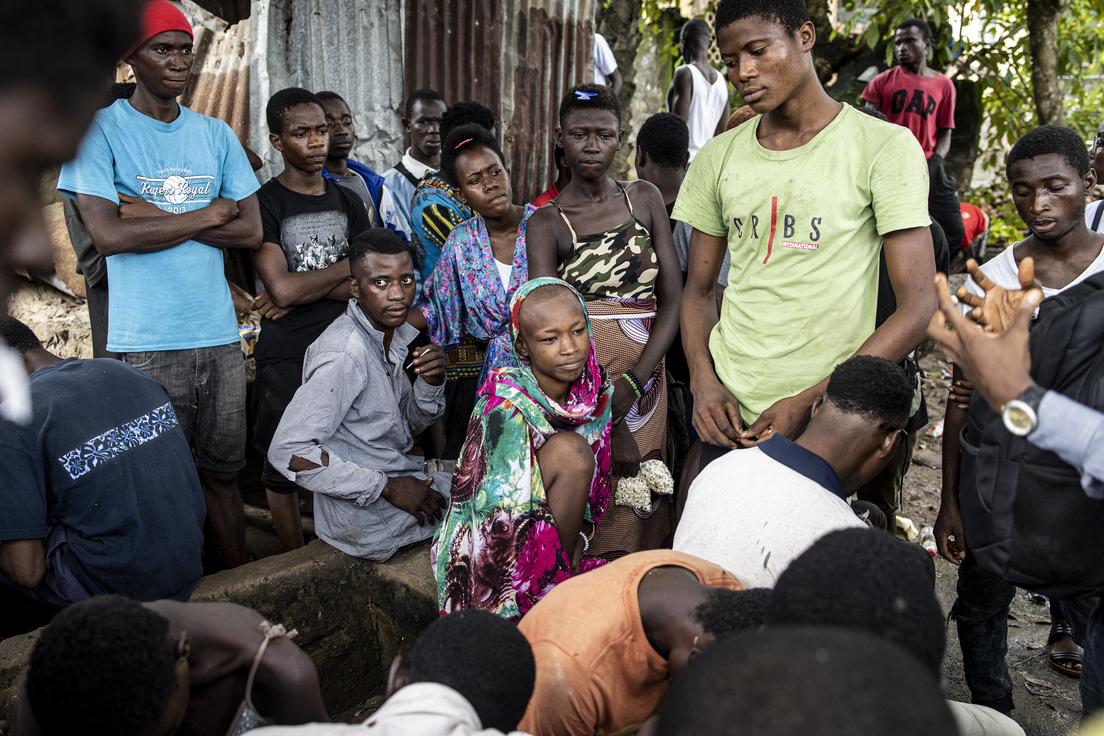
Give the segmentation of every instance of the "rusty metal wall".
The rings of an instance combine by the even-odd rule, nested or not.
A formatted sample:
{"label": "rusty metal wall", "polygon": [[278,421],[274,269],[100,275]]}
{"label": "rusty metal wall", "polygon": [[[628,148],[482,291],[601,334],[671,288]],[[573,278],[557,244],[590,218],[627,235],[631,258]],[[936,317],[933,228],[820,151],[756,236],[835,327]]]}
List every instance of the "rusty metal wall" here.
{"label": "rusty metal wall", "polygon": [[442,93],[449,104],[465,100],[474,100],[497,110],[501,94],[503,32],[502,16],[506,3],[496,0],[406,0],[404,96],[419,88],[432,88]]}
{"label": "rusty metal wall", "polygon": [[193,16],[194,47],[195,61],[189,83],[179,102],[192,110],[227,122],[244,145],[249,145],[250,124],[249,76],[250,22],[247,18],[230,27],[216,17],[209,15],[201,21]]}
{"label": "rusty metal wall", "polygon": [[400,108],[403,99],[402,0],[251,0],[252,60],[250,65],[252,138],[254,149],[267,164],[261,172],[262,180],[282,170],[282,160],[269,143],[264,109],[272,93],[296,85],[313,91],[332,90],[345,97],[354,115],[358,137],[351,156],[381,173],[399,161],[403,152]]}
{"label": "rusty metal wall", "polygon": [[565,90],[585,79],[592,48],[594,0],[407,0],[405,30],[406,71],[403,88],[406,94],[425,86],[437,90],[451,103],[475,99],[495,111],[506,157],[512,171],[515,202],[530,202],[556,178],[551,159],[558,106]]}

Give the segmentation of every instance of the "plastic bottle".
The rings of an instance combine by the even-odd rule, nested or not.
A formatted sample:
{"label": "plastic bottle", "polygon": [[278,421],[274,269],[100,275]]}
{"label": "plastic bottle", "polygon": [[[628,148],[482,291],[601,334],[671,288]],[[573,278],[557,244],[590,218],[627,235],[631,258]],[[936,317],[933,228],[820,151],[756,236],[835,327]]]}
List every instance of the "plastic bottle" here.
{"label": "plastic bottle", "polygon": [[933,527],[926,526],[921,529],[920,542],[921,546],[933,557],[935,557],[937,553],[937,545],[935,540]]}

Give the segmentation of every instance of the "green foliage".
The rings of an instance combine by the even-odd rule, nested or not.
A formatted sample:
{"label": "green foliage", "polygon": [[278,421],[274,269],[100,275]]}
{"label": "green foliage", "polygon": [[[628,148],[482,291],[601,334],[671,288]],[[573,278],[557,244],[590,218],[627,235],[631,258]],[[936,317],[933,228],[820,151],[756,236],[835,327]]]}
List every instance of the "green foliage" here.
{"label": "green foliage", "polygon": [[1002,176],[992,185],[971,191],[970,201],[985,211],[990,216],[989,243],[995,247],[1003,247],[1027,237],[1029,230],[1019,216],[1011,197],[1007,183]]}
{"label": "green foliage", "polygon": [[666,89],[670,85],[674,70],[680,58],[679,45],[679,35],[684,20],[680,14],[677,0],[642,0],[640,28],[644,40],[654,39],[660,56],[660,67],[663,71],[663,77],[660,81],[662,88]]}
{"label": "green foliage", "polygon": [[[840,31],[846,33],[862,32],[862,39],[872,50],[883,38],[889,38],[901,21],[913,17],[925,18],[933,30],[932,65],[941,69],[955,68],[958,75],[984,81],[983,105],[990,138],[989,150],[982,152],[981,163],[994,167],[1012,143],[1038,123],[1032,92],[1031,67],[1025,1],[1006,3],[999,0],[892,0],[874,5],[864,0],[843,0],[842,7],[856,13]],[[1104,50],[1104,7],[1099,0],[1072,0],[1058,23],[1058,72],[1066,97],[1067,124],[1086,138],[1091,138],[1104,111]],[[886,50],[886,65],[893,63],[892,44]]]}

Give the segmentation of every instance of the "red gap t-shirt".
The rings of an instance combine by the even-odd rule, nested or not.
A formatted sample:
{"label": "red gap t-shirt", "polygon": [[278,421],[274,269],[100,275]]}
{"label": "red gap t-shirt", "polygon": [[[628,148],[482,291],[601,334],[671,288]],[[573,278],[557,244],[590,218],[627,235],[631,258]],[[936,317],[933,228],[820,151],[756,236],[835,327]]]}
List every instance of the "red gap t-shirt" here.
{"label": "red gap t-shirt", "polygon": [[950,80],[940,73],[930,78],[917,76],[898,66],[879,74],[868,84],[862,94],[862,99],[878,104],[890,122],[906,127],[911,131],[922,147],[926,157],[930,158],[936,145],[938,129],[955,128],[954,119],[956,91]]}

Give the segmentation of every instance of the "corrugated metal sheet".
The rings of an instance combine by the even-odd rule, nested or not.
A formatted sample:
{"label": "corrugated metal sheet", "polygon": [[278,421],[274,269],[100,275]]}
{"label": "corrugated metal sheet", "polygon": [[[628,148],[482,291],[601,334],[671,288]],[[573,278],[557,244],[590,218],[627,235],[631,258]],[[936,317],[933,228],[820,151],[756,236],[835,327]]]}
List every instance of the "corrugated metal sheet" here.
{"label": "corrugated metal sheet", "polygon": [[551,156],[559,102],[566,90],[585,78],[591,55],[594,4],[587,0],[407,0],[405,94],[424,87],[437,89],[449,103],[472,99],[493,108],[500,122],[504,151],[512,170],[515,202],[527,202],[546,189],[554,178]]}
{"label": "corrugated metal sheet", "polygon": [[271,94],[286,87],[299,86],[315,91],[332,90],[344,96],[354,114],[358,138],[352,156],[380,172],[397,163],[402,151],[401,103],[403,99],[402,0],[253,0],[251,8],[252,58],[250,66],[252,138],[255,150],[267,164],[261,173],[263,179],[283,168],[280,157],[268,143],[268,132],[264,111]]}
{"label": "corrugated metal sheet", "polygon": [[192,110],[227,122],[244,145],[250,145],[250,112],[249,79],[250,19],[245,19],[232,26],[196,7],[198,11],[207,15],[201,22],[193,22],[195,64],[188,85],[179,102]]}
{"label": "corrugated metal sheet", "polygon": [[420,88],[431,88],[440,91],[449,103],[465,100],[475,100],[497,110],[502,91],[503,31],[502,15],[507,4],[498,0],[408,0],[406,7],[405,49],[406,94]]}

